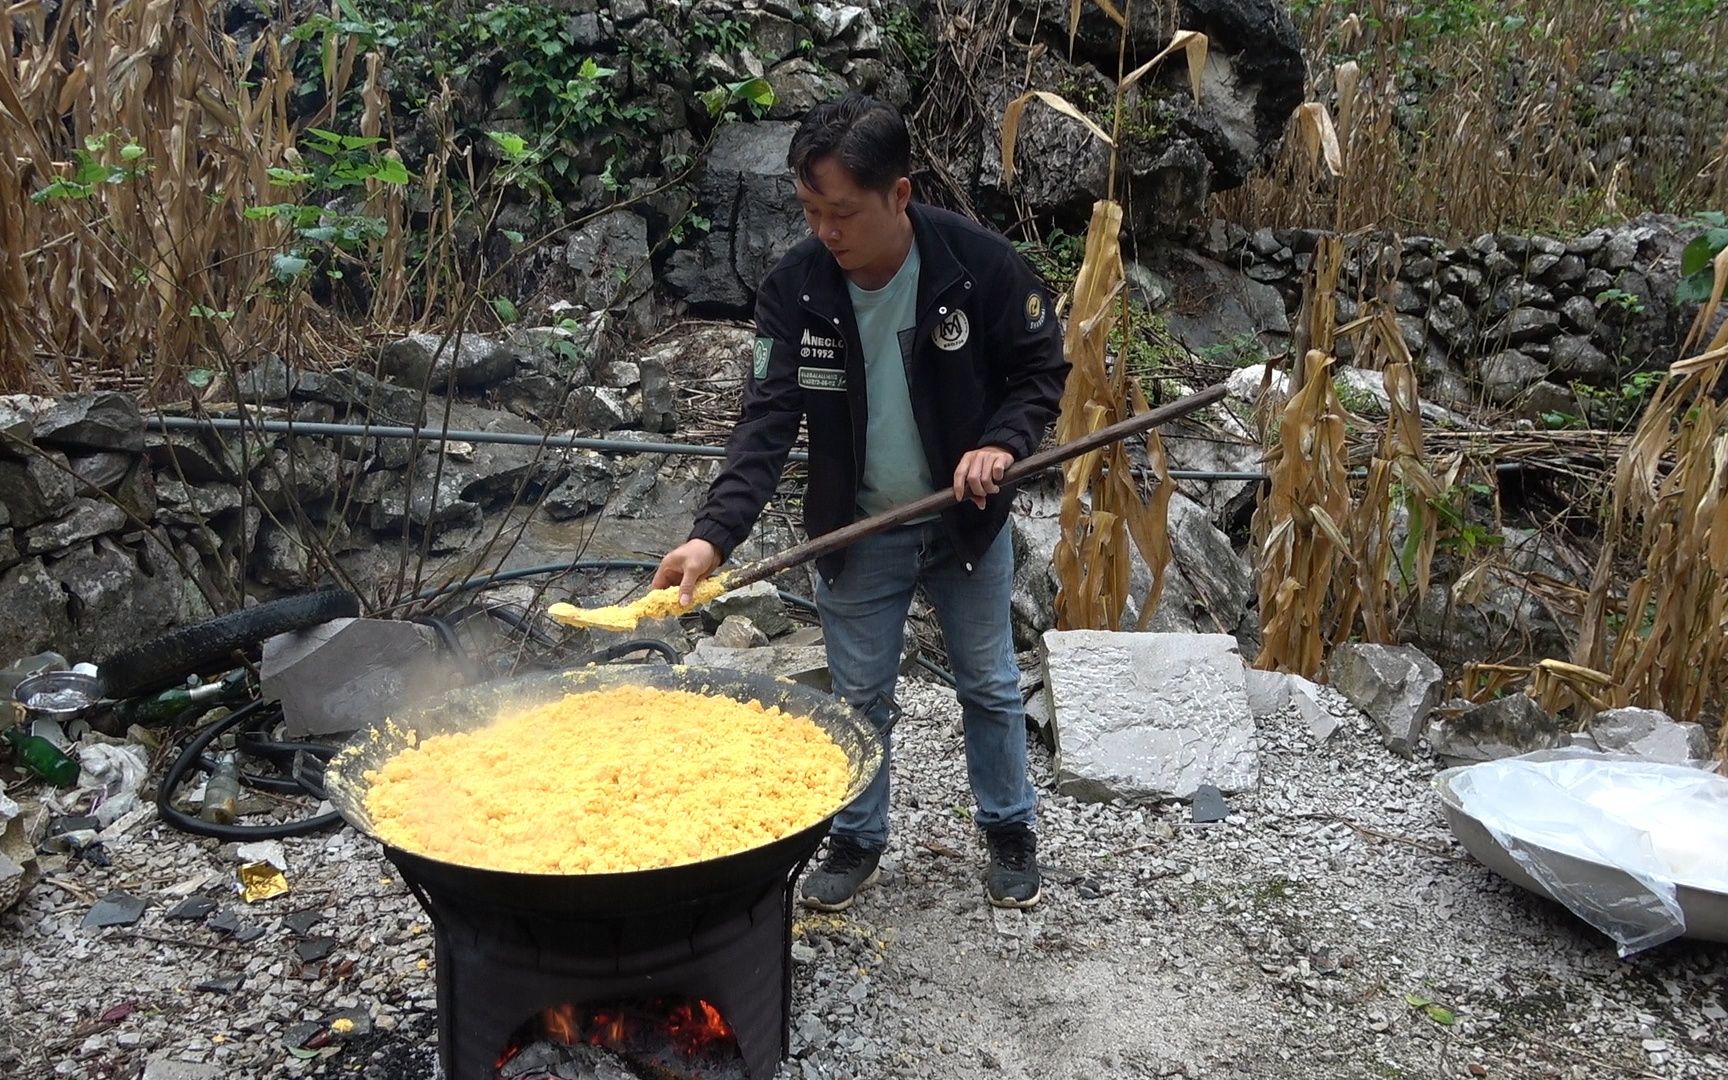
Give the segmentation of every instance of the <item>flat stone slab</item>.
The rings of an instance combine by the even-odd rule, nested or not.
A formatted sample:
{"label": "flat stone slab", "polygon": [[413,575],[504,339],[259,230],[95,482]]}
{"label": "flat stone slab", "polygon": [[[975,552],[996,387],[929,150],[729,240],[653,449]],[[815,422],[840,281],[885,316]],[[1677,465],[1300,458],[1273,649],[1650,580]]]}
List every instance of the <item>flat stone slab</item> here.
{"label": "flat stone slab", "polygon": [[165,914],[165,918],[172,921],[201,921],[218,907],[214,899],[202,896],[192,896],[181,901]]}
{"label": "flat stone slab", "polygon": [[692,667],[713,667],[786,678],[828,693],[832,692],[831,676],[827,667],[825,649],[821,646],[791,646],[775,645],[751,648],[727,648],[703,641],[684,661]]}
{"label": "flat stone slab", "polygon": [[184,1062],[165,1057],[152,1057],[146,1064],[142,1080],[221,1080],[225,1074],[223,1069],[215,1065]]}
{"label": "flat stone slab", "polygon": [[1058,791],[1083,800],[1191,798],[1203,783],[1231,793],[1253,787],[1259,774],[1254,719],[1248,700],[1243,663],[1234,637],[1220,634],[1135,633],[1081,630],[1048,632],[1043,635],[1045,679],[1056,734]]}
{"label": "flat stone slab", "polygon": [[286,738],[351,732],[453,687],[457,676],[451,663],[441,653],[432,629],[411,622],[373,619],[339,619],[301,632],[274,637],[265,643],[262,667],[262,697],[282,702]]}
{"label": "flat stone slab", "polygon": [[83,929],[93,929],[134,924],[140,919],[147,905],[144,899],[125,892],[114,892],[105,896],[87,912],[81,924]]}
{"label": "flat stone slab", "polygon": [[1560,745],[1564,737],[1558,722],[1525,693],[1513,693],[1503,698],[1470,708],[1456,715],[1436,718],[1429,725],[1428,738],[1432,752],[1443,765],[1454,766],[1512,757]]}

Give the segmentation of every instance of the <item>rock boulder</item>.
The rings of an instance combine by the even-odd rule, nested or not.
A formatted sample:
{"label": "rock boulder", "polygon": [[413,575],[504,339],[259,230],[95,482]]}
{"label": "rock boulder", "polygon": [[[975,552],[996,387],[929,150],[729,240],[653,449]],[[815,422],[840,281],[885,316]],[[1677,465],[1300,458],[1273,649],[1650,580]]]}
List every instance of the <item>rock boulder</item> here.
{"label": "rock boulder", "polygon": [[1387,747],[1408,758],[1425,732],[1430,713],[1440,701],[1444,685],[1443,672],[1433,661],[1413,647],[1349,643],[1336,647],[1327,662],[1327,677],[1331,685],[1371,718],[1380,729]]}

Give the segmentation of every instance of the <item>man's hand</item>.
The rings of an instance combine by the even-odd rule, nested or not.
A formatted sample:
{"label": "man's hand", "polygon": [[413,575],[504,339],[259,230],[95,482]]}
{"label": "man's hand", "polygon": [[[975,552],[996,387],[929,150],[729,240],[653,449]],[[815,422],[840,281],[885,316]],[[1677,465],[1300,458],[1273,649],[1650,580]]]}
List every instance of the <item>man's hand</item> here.
{"label": "man's hand", "polygon": [[964,455],[958,464],[953,477],[953,490],[956,501],[968,500],[981,509],[986,506],[986,497],[1000,491],[999,484],[1007,469],[1015,460],[1013,453],[1002,447],[992,445],[973,450]]}
{"label": "man's hand", "polygon": [[696,585],[712,573],[723,561],[719,551],[711,542],[701,539],[691,539],[668,553],[662,560],[651,585],[654,590],[676,585],[680,587],[680,603],[687,607],[692,603]]}

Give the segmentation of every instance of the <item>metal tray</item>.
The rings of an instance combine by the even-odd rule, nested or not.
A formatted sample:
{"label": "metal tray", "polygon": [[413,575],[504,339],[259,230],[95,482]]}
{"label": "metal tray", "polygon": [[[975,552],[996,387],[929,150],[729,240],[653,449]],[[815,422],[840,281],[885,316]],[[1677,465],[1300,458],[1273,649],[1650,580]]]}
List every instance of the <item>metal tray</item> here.
{"label": "metal tray", "polygon": [[[1559,902],[1548,890],[1528,874],[1482,823],[1463,809],[1452,787],[1452,780],[1472,765],[1442,770],[1432,782],[1439,797],[1444,815],[1453,833],[1474,858],[1511,882],[1532,893]],[[1687,924],[1682,937],[1728,943],[1728,893],[1702,889],[1681,884],[1676,886],[1676,898]],[[1533,843],[1529,847],[1575,880],[1587,883],[1599,880],[1606,888],[1630,890],[1641,888],[1629,874],[1611,865],[1552,851]]]}

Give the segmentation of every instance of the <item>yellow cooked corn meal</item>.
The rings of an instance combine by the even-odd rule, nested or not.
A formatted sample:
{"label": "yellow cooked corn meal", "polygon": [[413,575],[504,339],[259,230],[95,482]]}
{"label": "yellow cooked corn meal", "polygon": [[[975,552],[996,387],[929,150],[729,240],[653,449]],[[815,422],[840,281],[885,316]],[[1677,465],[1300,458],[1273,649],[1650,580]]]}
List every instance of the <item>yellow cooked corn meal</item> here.
{"label": "yellow cooked corn meal", "polygon": [[565,624],[615,630],[631,630],[640,622],[679,614],[712,601],[727,590],[726,575],[704,578],[695,588],[689,608],[680,603],[680,586],[673,586],[651,591],[628,604],[591,608],[579,608],[567,603],[555,603],[549,607],[548,614],[554,619]]}
{"label": "yellow cooked corn meal", "polygon": [[367,773],[366,806],[381,838],[392,845],[439,860],[513,872],[576,874],[635,871],[710,859],[764,844],[815,823],[836,808],[848,789],[849,773],[846,755],[811,719],[731,698],[642,687],[621,687],[568,694],[560,700],[503,715],[483,729],[428,737]]}

